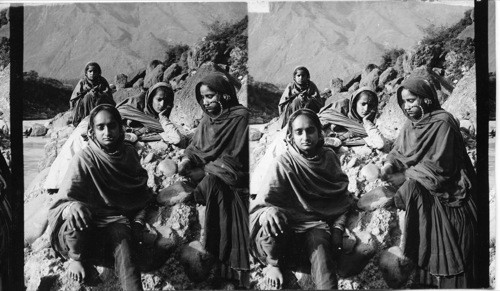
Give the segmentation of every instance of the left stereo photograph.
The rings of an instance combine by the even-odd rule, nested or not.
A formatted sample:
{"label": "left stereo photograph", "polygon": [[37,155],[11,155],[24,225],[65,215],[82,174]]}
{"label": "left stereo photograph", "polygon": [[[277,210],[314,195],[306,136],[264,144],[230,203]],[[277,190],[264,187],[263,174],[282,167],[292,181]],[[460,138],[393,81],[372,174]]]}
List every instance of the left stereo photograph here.
{"label": "left stereo photograph", "polygon": [[[249,288],[248,213],[249,189],[247,82],[247,3],[168,3],[96,3],[24,5],[23,75],[24,238],[24,283],[27,290],[119,290],[222,289]],[[8,144],[2,135],[2,152],[8,157]],[[9,112],[3,108],[5,121]]]}

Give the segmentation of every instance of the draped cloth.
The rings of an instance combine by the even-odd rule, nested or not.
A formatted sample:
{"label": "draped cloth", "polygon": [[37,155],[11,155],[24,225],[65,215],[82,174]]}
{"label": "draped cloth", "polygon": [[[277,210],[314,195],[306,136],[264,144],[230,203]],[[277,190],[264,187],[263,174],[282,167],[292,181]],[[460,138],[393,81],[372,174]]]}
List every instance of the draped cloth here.
{"label": "draped cloth", "polygon": [[[232,271],[247,271],[250,267],[248,255],[248,195],[241,195],[248,187],[248,123],[249,113],[248,109],[238,103],[234,87],[229,83],[225,76],[218,74],[213,74],[202,79],[195,87],[196,97],[198,102],[205,112],[198,126],[190,144],[183,153],[194,165],[204,168],[206,175],[195,190],[195,199],[200,203],[206,204],[206,242],[205,246],[208,252],[216,256],[222,263],[222,277],[231,279],[241,275],[234,275]],[[200,93],[201,85],[206,85],[219,94],[229,96],[228,100],[221,101],[223,105],[221,113],[215,117],[209,115],[202,104],[203,98]]]}
{"label": "draped cloth", "polygon": [[[307,84],[301,85],[294,81],[294,82],[288,84],[280,99],[279,104],[279,112],[280,116],[279,121],[282,129],[286,125],[289,117],[292,113],[299,109],[306,108],[313,110],[314,112],[318,112],[323,105],[324,101],[322,101],[320,95],[319,91],[317,87],[312,81],[308,81]],[[297,97],[301,94],[304,96],[304,100],[300,101]]]}
{"label": "draped cloth", "polygon": [[[363,121],[356,110],[356,106],[360,93],[367,91],[373,92],[369,87],[361,87],[353,93],[349,99],[345,98],[337,101],[326,106],[321,109],[318,114],[322,125],[332,124],[348,131],[351,132],[353,137],[359,137],[364,138],[368,136],[367,132],[363,126]],[[376,104],[375,108],[378,108],[378,98],[375,98]],[[373,121],[373,117],[371,121]]]}
{"label": "draped cloth", "polygon": [[[250,241],[254,242],[260,228],[259,217],[270,207],[274,207],[286,215],[289,224],[300,224],[319,220],[328,221],[336,218],[346,212],[354,203],[353,197],[348,190],[348,177],[341,169],[340,161],[332,149],[322,148],[314,159],[308,159],[301,155],[296,148],[288,144],[287,151],[278,157],[270,167],[262,182],[255,199],[250,202],[250,230],[251,236]],[[255,256],[256,246],[251,245],[252,252]]]}
{"label": "draped cloth", "polygon": [[13,198],[12,196],[11,177],[11,173],[9,168],[2,153],[0,153],[0,173],[6,183],[6,189],[1,188],[0,193],[0,267],[0,277],[2,280],[2,284],[0,285],[0,289],[4,290],[8,290],[12,284],[11,276],[12,262],[11,256],[9,254],[13,246],[12,237],[13,224],[12,223],[13,217],[10,202]]}
{"label": "draped cloth", "polygon": [[172,106],[174,101],[173,99],[174,93],[169,84],[160,81],[153,86],[145,93],[140,93],[139,95],[128,98],[122,101],[116,106],[120,113],[123,119],[126,119],[138,122],[148,129],[151,132],[163,132],[163,129],[159,121],[158,113],[153,109],[152,102],[154,97],[152,93],[159,87],[163,87],[167,90],[171,92],[172,99],[166,99],[167,106]]}
{"label": "draped cloth", "polygon": [[140,164],[140,160],[135,148],[127,143],[123,143],[117,151],[111,154],[106,152],[94,141],[90,138],[88,146],[76,154],[72,160],[58,193],[58,198],[51,207],[49,211],[49,224],[52,230],[51,242],[56,244],[59,227],[63,224],[62,212],[67,205],[73,201],[77,201],[86,205],[92,213],[94,219],[110,216],[118,215],[131,216],[145,207],[153,196],[147,185],[148,176],[146,171]]}
{"label": "draped cloth", "polygon": [[91,110],[98,105],[103,104],[108,104],[115,105],[109,85],[105,78],[99,75],[100,76],[95,77],[95,80],[91,80],[86,76],[78,82],[74,90],[70,99],[70,104],[73,111],[73,125],[76,127],[82,119],[89,115]]}
{"label": "draped cloth", "polygon": [[[400,93],[405,88],[423,98],[431,99],[430,104],[426,105],[426,111],[418,121],[409,119],[405,124],[387,158],[399,171],[404,170],[408,181],[400,187],[395,198],[406,211],[406,224],[405,237],[407,237],[404,253],[416,262],[418,266],[436,276],[454,276],[464,273],[469,279],[467,284],[473,284],[474,261],[472,253],[477,222],[477,216],[475,202],[475,173],[465,147],[458,123],[451,114],[441,109],[434,90],[426,80],[415,78],[404,81],[398,91],[398,102],[403,109],[403,101]],[[460,284],[456,287],[465,288],[469,286]]]}

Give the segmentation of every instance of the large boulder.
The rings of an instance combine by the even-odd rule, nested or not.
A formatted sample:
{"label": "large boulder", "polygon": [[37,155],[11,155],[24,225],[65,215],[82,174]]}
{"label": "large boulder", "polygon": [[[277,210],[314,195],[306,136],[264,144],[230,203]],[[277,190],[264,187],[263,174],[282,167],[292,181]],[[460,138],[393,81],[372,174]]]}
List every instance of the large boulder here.
{"label": "large boulder", "polygon": [[128,76],[124,74],[119,74],[115,76],[115,84],[117,90],[122,89],[126,87]]}
{"label": "large boulder", "polygon": [[145,77],[144,78],[144,82],[143,87],[145,88],[149,88],[153,86],[155,84],[159,82],[163,81],[163,75],[166,68],[163,64],[158,64],[156,67],[149,72],[147,72]]}
{"label": "large boulder", "polygon": [[468,120],[472,122],[475,128],[477,128],[477,120],[476,97],[476,75],[475,66],[473,66],[462,78],[457,84],[451,95],[448,99],[442,106],[445,110],[453,114],[457,118],[462,120],[464,119]]}
{"label": "large boulder", "polygon": [[413,269],[413,265],[410,259],[406,258],[401,250],[398,246],[394,246],[382,252],[380,256],[379,265],[380,269],[387,284],[390,288],[402,288],[406,284]]}
{"label": "large boulder", "polygon": [[[225,71],[216,64],[209,62],[204,64],[197,70],[195,74],[187,79],[186,83],[181,90],[177,91],[175,95],[175,103],[170,118],[173,123],[190,125],[195,119],[201,119],[203,112],[195,97],[195,86],[206,76],[213,73],[223,73],[233,85],[237,92],[241,87],[240,82]],[[242,103],[243,100],[239,102]]]}
{"label": "large boulder", "polygon": [[389,67],[380,75],[378,85],[379,88],[384,88],[384,87],[387,83],[391,81],[397,77],[398,73],[393,67]]}
{"label": "large boulder", "polygon": [[117,91],[113,93],[113,99],[115,102],[117,104],[131,97],[140,96],[138,95],[144,94],[145,96],[145,92],[140,88],[139,88],[133,87],[135,88],[125,88],[118,90]]}
{"label": "large boulder", "polygon": [[47,128],[43,125],[38,123],[34,123],[36,124],[33,124],[31,128],[32,128],[30,135],[31,136],[44,136],[47,134],[48,128]]}
{"label": "large boulder", "polygon": [[368,73],[364,76],[362,78],[359,85],[361,87],[368,87],[375,91],[376,89],[377,91],[379,81],[379,77],[381,73],[380,69],[376,68],[374,68]]}
{"label": "large boulder", "polygon": [[164,71],[163,76],[163,82],[164,82],[168,83],[170,80],[178,75],[182,72],[182,67],[180,66],[176,63],[175,63],[171,65]]}
{"label": "large boulder", "polygon": [[391,140],[395,140],[400,130],[407,119],[402,110],[397,102],[397,98],[396,94],[392,94],[392,95],[389,99],[389,101],[383,109],[379,117],[376,121],[378,128],[385,137]]}

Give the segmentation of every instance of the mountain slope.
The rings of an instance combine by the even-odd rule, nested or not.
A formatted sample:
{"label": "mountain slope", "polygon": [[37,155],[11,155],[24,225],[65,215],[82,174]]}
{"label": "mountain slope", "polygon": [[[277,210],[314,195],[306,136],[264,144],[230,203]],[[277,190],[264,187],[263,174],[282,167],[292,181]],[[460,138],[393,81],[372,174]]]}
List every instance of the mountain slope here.
{"label": "mountain slope", "polygon": [[390,48],[400,48],[409,49],[419,41],[424,35],[423,29],[432,24],[437,26],[453,24],[462,18],[468,7],[407,1],[367,2],[369,1],[349,2],[304,2],[270,3],[270,13],[249,14],[249,73],[258,81],[284,84],[290,81],[294,67],[304,65],[310,69],[312,80],[316,82],[321,91],[333,77],[343,78],[361,70],[368,63],[379,63],[384,50]]}
{"label": "mountain slope", "polygon": [[63,79],[74,79],[82,76],[85,64],[90,61],[97,61],[102,67],[104,76],[110,81],[115,74],[122,73],[126,74],[145,66],[152,59],[164,60],[165,45],[181,43],[191,45],[208,33],[204,23],[211,23],[216,20],[227,21],[238,21],[246,15],[246,3],[99,3],[80,3],[78,4],[31,6],[25,6],[24,71],[35,70],[42,76]]}

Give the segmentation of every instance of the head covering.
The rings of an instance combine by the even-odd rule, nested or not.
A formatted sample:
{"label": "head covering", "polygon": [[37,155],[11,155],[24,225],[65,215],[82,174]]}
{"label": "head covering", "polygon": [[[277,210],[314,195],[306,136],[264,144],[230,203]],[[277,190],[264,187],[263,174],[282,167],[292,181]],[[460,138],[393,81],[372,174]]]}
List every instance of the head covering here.
{"label": "head covering", "polygon": [[170,84],[168,84],[164,82],[159,82],[149,88],[146,94],[144,102],[144,113],[153,117],[158,118],[158,114],[154,109],[152,104],[154,96],[155,96],[157,89],[161,88],[165,91],[166,95],[165,98],[167,99],[165,100],[166,106],[172,107],[174,102],[174,92]]}
{"label": "head covering", "polygon": [[[190,145],[187,148],[184,153],[191,161],[198,165],[204,165],[206,172],[216,175],[229,185],[243,185],[248,182],[248,123],[249,113],[248,109],[238,103],[234,88],[230,83],[225,76],[217,73],[204,77],[196,86],[196,99],[205,112],[197,128]],[[210,116],[204,108],[201,95],[199,90],[202,85],[206,85],[218,93],[227,95],[229,99],[225,101],[222,112],[215,118]]]}
{"label": "head covering", "polygon": [[154,95],[154,91],[161,87],[167,92],[166,100],[165,101],[173,106],[174,98],[174,93],[170,85],[164,82],[159,82],[150,88],[145,94],[143,93],[126,99],[116,106],[122,116],[123,119],[132,120],[138,122],[152,132],[163,132],[163,128],[160,123],[158,113],[152,108],[152,103]]}
{"label": "head covering", "polygon": [[427,80],[423,78],[419,77],[411,77],[402,82],[402,83],[397,90],[397,100],[399,105],[406,117],[414,121],[408,114],[404,108],[404,101],[402,98],[402,93],[403,89],[407,89],[416,96],[422,99],[421,105],[425,111],[422,113],[429,113],[429,112],[441,109],[438,98],[437,93],[433,85]]}
{"label": "head covering", "polygon": [[324,139],[322,131],[322,126],[320,121],[319,118],[315,112],[309,109],[305,108],[296,111],[289,117],[288,122],[286,137],[286,141],[291,145],[296,147],[293,137],[293,128],[292,124],[293,122],[298,116],[303,115],[308,117],[313,123],[317,129],[318,133],[318,138],[319,138],[318,142],[317,147],[320,148],[324,145]]}
{"label": "head covering", "polygon": [[214,73],[206,76],[195,86],[195,93],[196,99],[202,108],[203,111],[208,114],[203,104],[203,97],[201,96],[200,89],[202,85],[206,85],[212,90],[221,95],[219,102],[221,102],[224,110],[228,108],[239,104],[234,86],[230,82],[226,76],[220,73]]}
{"label": "head covering", "polygon": [[[375,91],[374,91],[369,87],[364,86],[354,91],[350,98],[349,105],[349,110],[348,117],[362,123],[363,122],[363,118],[361,117],[357,111],[357,103],[359,99],[362,92],[366,92],[370,94],[375,103],[374,110],[378,111],[378,104],[379,102],[378,97]],[[373,122],[374,118],[375,120],[375,115],[369,119]]]}
{"label": "head covering", "polygon": [[[331,124],[345,128],[355,136],[363,138],[367,137],[367,133],[362,124],[363,120],[356,111],[356,103],[361,93],[367,91],[372,93],[377,96],[375,92],[368,87],[361,87],[353,93],[349,99],[345,98],[330,104],[321,109],[318,115],[322,124],[324,125]],[[377,105],[374,109],[378,111],[378,98],[375,98]],[[375,117],[373,117],[372,122]]]}

